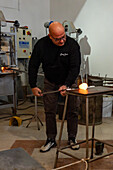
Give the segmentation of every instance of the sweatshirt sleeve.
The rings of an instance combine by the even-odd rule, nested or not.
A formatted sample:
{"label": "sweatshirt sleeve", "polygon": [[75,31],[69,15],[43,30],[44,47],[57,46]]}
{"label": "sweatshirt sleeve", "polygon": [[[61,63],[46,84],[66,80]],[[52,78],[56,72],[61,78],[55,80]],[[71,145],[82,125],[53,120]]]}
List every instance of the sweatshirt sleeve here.
{"label": "sweatshirt sleeve", "polygon": [[34,47],[31,57],[29,62],[28,71],[29,83],[31,88],[37,87],[36,83],[37,85],[37,77],[38,69],[40,65],[41,61],[39,53],[40,50],[39,45],[39,44],[38,41]]}
{"label": "sweatshirt sleeve", "polygon": [[72,43],[74,44],[71,45],[70,58],[69,63],[70,61],[69,66],[70,64],[68,75],[66,79],[65,84],[67,87],[70,87],[75,81],[78,76],[80,71],[81,59],[80,47],[76,41]]}

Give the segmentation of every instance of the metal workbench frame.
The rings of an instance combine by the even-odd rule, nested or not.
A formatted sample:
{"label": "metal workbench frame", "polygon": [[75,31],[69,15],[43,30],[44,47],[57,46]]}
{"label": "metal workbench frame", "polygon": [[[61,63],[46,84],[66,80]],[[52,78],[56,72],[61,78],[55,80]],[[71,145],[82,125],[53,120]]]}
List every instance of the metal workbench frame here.
{"label": "metal workbench frame", "polygon": [[1,88],[0,92],[0,96],[5,96],[9,97],[7,96],[12,96],[12,100],[10,103],[9,101],[7,102],[3,100],[3,101],[1,100],[0,109],[7,108],[11,107],[13,110],[13,115],[16,115],[17,109],[17,97],[16,82],[16,75],[17,77],[16,73],[3,73],[1,74],[0,75],[0,84]]}
{"label": "metal workbench frame", "polygon": [[[70,147],[70,145],[61,148],[60,146],[61,140],[63,129],[64,123],[66,112],[68,100],[68,96],[71,95],[81,96],[85,97],[86,101],[86,140],[82,140],[82,141],[74,145],[76,145],[84,143],[86,143],[86,157],[84,158],[83,159],[87,161],[88,165],[89,165],[89,163],[97,160],[102,158],[113,154],[113,152],[111,152],[107,154],[102,155],[95,158],[93,158],[93,153],[94,141],[98,141],[103,143],[109,146],[113,147],[113,145],[110,144],[101,140],[94,138],[95,122],[95,107],[94,109],[93,116],[92,133],[92,138],[89,138],[89,129],[88,131],[89,121],[88,119],[89,115],[89,99],[90,97],[113,93],[113,88],[100,86],[96,86],[98,87],[94,87],[91,89],[85,90],[87,91],[76,89],[78,90],[67,91],[66,96],[66,98],[64,108],[63,117],[61,122],[61,126],[60,130],[58,143],[57,148],[55,161],[54,166],[54,168],[56,168],[58,159],[58,156],[59,152],[60,152],[69,156],[76,159],[81,160],[81,158],[79,158],[67,152],[63,151],[65,149]],[[89,141],[91,141],[91,155],[89,158]],[[89,169],[89,166],[88,167],[87,169]]]}

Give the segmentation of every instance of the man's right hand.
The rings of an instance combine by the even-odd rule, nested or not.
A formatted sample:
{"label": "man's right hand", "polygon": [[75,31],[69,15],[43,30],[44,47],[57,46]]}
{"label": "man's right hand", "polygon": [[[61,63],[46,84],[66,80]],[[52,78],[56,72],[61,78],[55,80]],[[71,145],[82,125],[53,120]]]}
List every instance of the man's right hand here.
{"label": "man's right hand", "polygon": [[31,89],[33,94],[36,96],[43,96],[42,91],[37,87]]}

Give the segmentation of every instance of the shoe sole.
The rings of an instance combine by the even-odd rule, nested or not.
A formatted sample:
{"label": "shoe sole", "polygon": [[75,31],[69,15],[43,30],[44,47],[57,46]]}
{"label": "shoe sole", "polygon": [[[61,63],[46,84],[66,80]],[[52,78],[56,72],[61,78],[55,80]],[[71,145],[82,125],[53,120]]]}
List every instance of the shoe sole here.
{"label": "shoe sole", "polygon": [[49,148],[49,149],[44,151],[40,149],[41,154],[42,153],[50,151],[51,149],[57,146],[57,144],[54,144],[54,145]]}
{"label": "shoe sole", "polygon": [[[79,150],[80,149],[80,146],[78,148],[72,148],[75,145],[73,144],[73,146],[71,146],[70,142],[68,141],[68,145],[70,145],[70,147],[72,150]],[[74,143],[77,144],[77,143]],[[75,146],[76,146],[76,145]]]}
{"label": "shoe sole", "polygon": [[69,147],[73,150],[79,150],[80,149],[80,145],[78,148],[75,148]]}

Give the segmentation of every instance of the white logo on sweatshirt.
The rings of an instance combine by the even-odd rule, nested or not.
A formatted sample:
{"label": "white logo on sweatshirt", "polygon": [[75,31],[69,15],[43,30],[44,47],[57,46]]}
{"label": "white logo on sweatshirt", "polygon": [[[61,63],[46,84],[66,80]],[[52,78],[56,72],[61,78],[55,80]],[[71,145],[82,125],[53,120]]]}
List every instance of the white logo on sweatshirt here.
{"label": "white logo on sweatshirt", "polygon": [[67,56],[69,54],[67,53],[60,53],[60,56]]}

